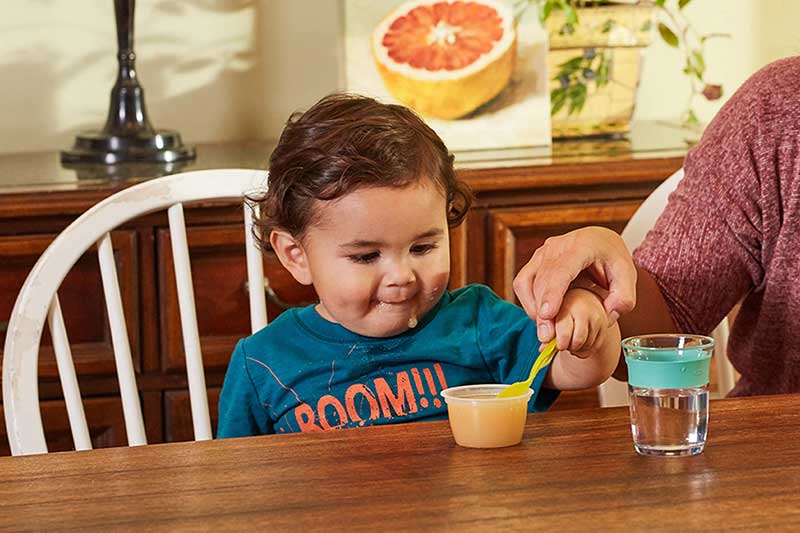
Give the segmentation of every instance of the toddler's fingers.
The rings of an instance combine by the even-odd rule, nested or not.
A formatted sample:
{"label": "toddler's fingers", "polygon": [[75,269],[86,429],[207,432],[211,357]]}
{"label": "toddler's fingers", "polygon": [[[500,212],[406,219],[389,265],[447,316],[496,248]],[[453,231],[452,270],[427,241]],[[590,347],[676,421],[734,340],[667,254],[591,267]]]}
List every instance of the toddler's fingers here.
{"label": "toddler's fingers", "polygon": [[594,346],[598,340],[601,334],[603,326],[595,324],[591,327],[590,327],[586,345],[587,348]]}
{"label": "toddler's fingers", "polygon": [[574,321],[574,325],[569,350],[574,354],[581,351],[587,345],[587,341],[589,337],[590,331],[588,321],[577,318]]}
{"label": "toddler's fingers", "polygon": [[555,335],[557,347],[559,351],[569,350],[572,338],[574,323],[573,319],[570,315],[566,314],[557,318],[555,325]]}

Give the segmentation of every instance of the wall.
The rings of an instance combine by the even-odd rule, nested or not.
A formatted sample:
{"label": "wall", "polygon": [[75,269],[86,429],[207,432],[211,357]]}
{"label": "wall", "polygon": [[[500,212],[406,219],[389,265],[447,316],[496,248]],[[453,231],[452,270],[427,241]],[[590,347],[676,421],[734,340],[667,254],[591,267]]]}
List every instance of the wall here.
{"label": "wall", "polygon": [[[695,109],[702,122],[710,120],[722,104],[752,73],[773,60],[792,55],[800,55],[800,34],[797,30],[797,23],[800,18],[800,3],[796,0],[693,0],[686,8],[689,17],[696,29],[703,33],[728,33],[730,38],[708,40],[706,47],[706,61],[709,80],[723,84],[724,95],[721,100],[710,102],[698,97]],[[680,52],[668,46],[656,36],[656,42],[646,51],[635,119],[659,119],[679,117],[684,110],[691,91],[688,79],[682,75],[683,61]]]}
{"label": "wall", "polygon": [[[309,104],[338,86],[338,58],[337,37],[340,9],[336,0],[138,0],[135,16],[135,46],[139,78],[144,88],[150,119],[155,127],[178,129],[190,143],[276,137],[290,111]],[[70,146],[76,130],[102,127],[108,109],[109,93],[116,76],[116,29],[112,0],[27,0],[23,2],[4,2],[0,10],[0,153],[61,149]]]}
{"label": "wall", "polygon": [[[337,38],[342,19],[340,0],[139,0],[136,12],[136,48],[141,82],[145,89],[151,121],[156,127],[178,129],[190,143],[276,137],[290,112],[306,106],[339,86],[340,49]],[[108,105],[108,95],[116,73],[114,9],[110,0],[31,0],[5,3],[0,8],[0,153],[68,148],[76,130],[103,126]],[[710,77],[724,83],[727,97],[752,72],[775,58],[800,53],[800,35],[795,28],[800,16],[800,3],[795,0],[694,0],[687,9],[700,30],[732,33],[732,39],[710,42],[707,53]],[[647,51],[636,116],[643,119],[671,119],[681,115],[689,84],[680,74],[681,56],[659,41]],[[719,107],[719,102],[697,106],[702,119],[708,120]]]}

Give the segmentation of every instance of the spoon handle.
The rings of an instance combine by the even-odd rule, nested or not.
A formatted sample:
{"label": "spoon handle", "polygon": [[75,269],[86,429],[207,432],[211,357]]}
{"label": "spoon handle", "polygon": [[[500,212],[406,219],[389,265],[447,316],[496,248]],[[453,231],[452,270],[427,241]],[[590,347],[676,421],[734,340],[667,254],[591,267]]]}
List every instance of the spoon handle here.
{"label": "spoon handle", "polygon": [[556,347],[556,340],[553,338],[539,354],[532,368],[528,380],[528,384],[532,383],[539,371],[548,364],[549,364],[557,352]]}

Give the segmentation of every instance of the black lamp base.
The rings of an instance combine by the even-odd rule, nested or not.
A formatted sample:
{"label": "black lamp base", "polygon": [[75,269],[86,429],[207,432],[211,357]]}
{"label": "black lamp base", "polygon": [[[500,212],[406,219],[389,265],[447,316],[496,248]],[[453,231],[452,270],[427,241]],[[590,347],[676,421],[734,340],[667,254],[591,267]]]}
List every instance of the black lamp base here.
{"label": "black lamp base", "polygon": [[66,163],[96,163],[107,164],[130,163],[166,163],[195,158],[195,151],[194,147],[183,145],[179,132],[171,130],[157,130],[153,132],[142,131],[129,135],[116,135],[100,131],[85,131],[78,134],[72,149],[61,152],[61,162]]}

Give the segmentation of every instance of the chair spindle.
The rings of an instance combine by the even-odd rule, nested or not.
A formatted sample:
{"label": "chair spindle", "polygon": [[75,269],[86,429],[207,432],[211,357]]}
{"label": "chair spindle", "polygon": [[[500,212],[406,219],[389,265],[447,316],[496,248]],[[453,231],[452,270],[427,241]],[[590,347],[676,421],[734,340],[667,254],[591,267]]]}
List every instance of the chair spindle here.
{"label": "chair spindle", "polygon": [[124,416],[129,446],[134,446],[147,444],[143,421],[128,337],[110,233],[106,233],[98,243],[98,254],[101,274],[111,332],[113,349],[117,371]]}
{"label": "chair spindle", "polygon": [[183,205],[175,204],[168,209],[168,216],[171,242],[182,329],[194,433],[195,440],[210,440],[212,436],[204,371],[201,352],[191,271]]}

